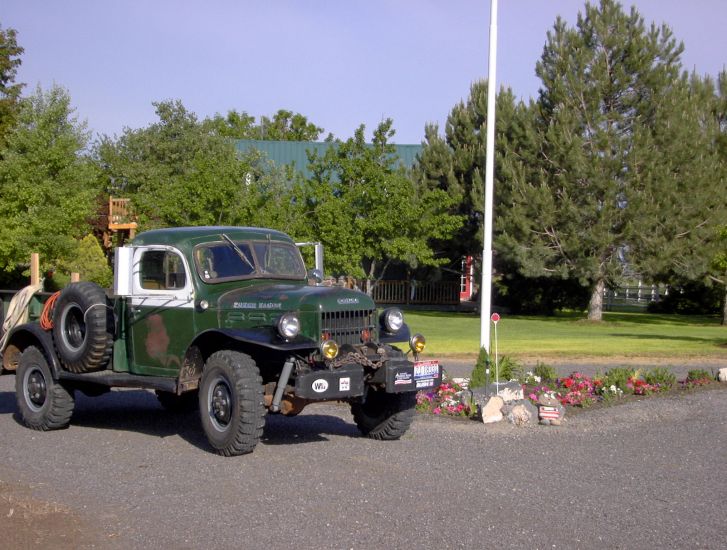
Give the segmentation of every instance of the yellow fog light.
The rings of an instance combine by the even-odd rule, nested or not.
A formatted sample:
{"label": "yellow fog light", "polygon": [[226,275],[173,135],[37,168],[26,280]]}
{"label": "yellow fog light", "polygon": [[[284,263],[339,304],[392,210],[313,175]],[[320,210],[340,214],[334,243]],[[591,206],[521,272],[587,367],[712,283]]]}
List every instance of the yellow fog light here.
{"label": "yellow fog light", "polygon": [[409,344],[413,352],[417,353],[421,353],[425,349],[426,345],[426,341],[424,336],[420,334],[416,334],[411,337]]}
{"label": "yellow fog light", "polygon": [[339,348],[337,343],[333,340],[327,340],[321,344],[321,351],[323,355],[326,359],[333,359],[337,356],[339,352]]}

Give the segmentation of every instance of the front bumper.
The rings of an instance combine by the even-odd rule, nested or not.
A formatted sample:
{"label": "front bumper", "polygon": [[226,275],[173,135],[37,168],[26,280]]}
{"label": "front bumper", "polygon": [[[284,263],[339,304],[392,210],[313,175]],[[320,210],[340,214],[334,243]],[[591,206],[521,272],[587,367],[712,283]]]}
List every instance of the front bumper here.
{"label": "front bumper", "polygon": [[411,362],[403,359],[389,359],[371,375],[367,377],[363,365],[350,363],[333,370],[321,369],[298,375],[295,382],[295,396],[310,400],[331,400],[352,398],[364,395],[364,385],[376,385],[381,387],[388,393],[401,393],[436,389],[442,383],[442,366],[435,360]]}

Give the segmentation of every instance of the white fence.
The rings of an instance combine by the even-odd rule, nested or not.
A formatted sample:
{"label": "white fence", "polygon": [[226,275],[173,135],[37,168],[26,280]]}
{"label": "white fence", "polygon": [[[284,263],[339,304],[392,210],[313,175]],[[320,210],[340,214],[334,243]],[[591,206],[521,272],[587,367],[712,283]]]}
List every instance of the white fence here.
{"label": "white fence", "polygon": [[616,307],[627,307],[645,309],[650,302],[658,302],[669,294],[668,287],[656,285],[645,285],[640,282],[636,285],[628,286],[623,286],[613,289],[604,289],[603,305],[606,310]]}

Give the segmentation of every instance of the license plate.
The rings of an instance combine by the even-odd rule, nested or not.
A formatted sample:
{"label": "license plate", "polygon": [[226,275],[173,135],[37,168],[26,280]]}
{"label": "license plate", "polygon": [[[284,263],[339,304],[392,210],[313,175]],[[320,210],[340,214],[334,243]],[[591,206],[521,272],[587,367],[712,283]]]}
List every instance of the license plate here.
{"label": "license plate", "polygon": [[418,361],[414,363],[414,378],[417,379],[431,378],[435,378],[439,377],[440,368],[439,364],[437,360],[431,360],[429,361]]}

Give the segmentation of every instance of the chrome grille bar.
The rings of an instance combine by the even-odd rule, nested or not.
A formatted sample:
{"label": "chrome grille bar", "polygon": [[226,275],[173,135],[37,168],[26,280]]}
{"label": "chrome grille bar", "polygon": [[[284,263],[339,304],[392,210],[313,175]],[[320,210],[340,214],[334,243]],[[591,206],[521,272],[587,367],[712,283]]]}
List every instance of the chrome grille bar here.
{"label": "chrome grille bar", "polygon": [[339,345],[348,344],[361,344],[361,339],[362,331],[367,330],[373,335],[375,315],[375,310],[359,310],[345,311],[321,312],[321,332],[328,335],[335,340]]}

